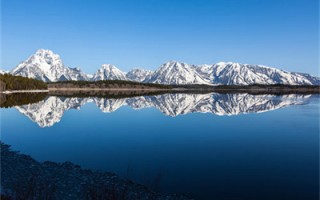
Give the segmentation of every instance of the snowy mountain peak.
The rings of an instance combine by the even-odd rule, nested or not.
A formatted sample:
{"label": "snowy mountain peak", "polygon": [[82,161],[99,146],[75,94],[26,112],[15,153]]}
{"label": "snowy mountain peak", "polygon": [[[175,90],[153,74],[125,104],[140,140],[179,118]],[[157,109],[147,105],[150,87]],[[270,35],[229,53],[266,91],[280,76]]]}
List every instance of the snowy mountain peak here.
{"label": "snowy mountain peak", "polygon": [[216,65],[222,65],[231,64],[233,62],[227,62],[221,61],[215,64]]}
{"label": "snowy mountain peak", "polygon": [[183,63],[175,60],[171,60],[163,64],[169,64],[172,65],[179,64]]}
{"label": "snowy mountain peak", "polygon": [[171,61],[164,64],[158,68],[147,82],[157,83],[164,84],[177,84],[175,85],[182,84],[211,84],[205,78],[201,77],[198,73],[192,66],[185,63],[183,63],[175,61]]}
{"label": "snowy mountain peak", "polygon": [[[43,64],[38,66],[44,69],[42,70],[49,70],[52,68],[64,68],[63,63],[59,55],[52,52],[51,50],[39,49],[35,54],[31,56],[29,60],[34,63],[41,62],[39,63]],[[46,67],[48,68],[45,68]]]}
{"label": "snowy mountain peak", "polygon": [[175,68],[187,66],[189,65],[186,63],[173,60],[170,61],[162,65],[163,66],[169,67],[167,66],[172,67],[177,67]]}
{"label": "snowy mountain peak", "polygon": [[49,50],[39,49],[36,53],[32,55],[25,61],[19,64],[16,68],[11,71],[11,74],[16,75],[24,76],[26,77],[39,79],[45,81],[58,81],[62,73],[64,73],[66,70],[59,56],[60,55],[55,54],[51,51]]}
{"label": "snowy mountain peak", "polygon": [[114,65],[110,64],[102,64],[102,67],[100,68],[105,69],[112,70],[113,69],[117,69]]}
{"label": "snowy mountain peak", "polygon": [[82,73],[80,69],[76,69],[65,67],[59,55],[52,52],[51,50],[39,49],[36,53],[32,55],[25,61],[21,63],[9,73],[13,75],[18,75],[41,80],[47,82],[51,82],[69,80],[87,80],[86,74]]}
{"label": "snowy mountain peak", "polygon": [[43,57],[51,57],[49,56],[54,57],[58,57],[60,56],[56,54],[52,51],[47,49],[38,49],[34,55],[37,55]]}
{"label": "snowy mountain peak", "polygon": [[93,81],[104,80],[127,80],[125,73],[123,72],[119,69],[113,65],[109,64],[103,64],[99,70],[94,74],[92,79]]}

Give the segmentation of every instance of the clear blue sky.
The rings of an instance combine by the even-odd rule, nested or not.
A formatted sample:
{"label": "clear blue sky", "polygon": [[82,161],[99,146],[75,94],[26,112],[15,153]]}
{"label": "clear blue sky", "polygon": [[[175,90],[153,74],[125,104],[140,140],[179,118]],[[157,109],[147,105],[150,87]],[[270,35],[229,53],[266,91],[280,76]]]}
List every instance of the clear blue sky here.
{"label": "clear blue sky", "polygon": [[319,35],[319,0],[130,0],[1,0],[1,14],[2,58],[0,68],[11,69],[40,48],[50,49],[59,54],[67,66],[72,67],[80,66],[86,73],[93,73],[104,63],[114,64],[122,70],[127,71],[135,66],[150,69],[155,69],[166,61],[173,60],[181,61],[193,64],[211,64],[221,61],[229,61],[252,64],[262,64],[292,71],[306,72],[315,75],[319,75]]}

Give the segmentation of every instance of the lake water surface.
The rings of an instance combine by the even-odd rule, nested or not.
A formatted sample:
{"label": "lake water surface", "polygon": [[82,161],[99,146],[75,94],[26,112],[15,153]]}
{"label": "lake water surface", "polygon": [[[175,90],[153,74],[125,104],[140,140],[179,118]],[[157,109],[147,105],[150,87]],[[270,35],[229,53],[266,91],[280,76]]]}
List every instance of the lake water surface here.
{"label": "lake water surface", "polygon": [[12,146],[12,149],[28,155],[40,162],[46,161],[61,162],[70,161],[88,169],[114,172],[120,176],[145,185],[158,192],[172,194],[186,194],[197,199],[298,199],[309,200],[318,199],[319,175],[319,95],[265,95],[208,93],[210,94],[169,94],[120,98],[47,96],[46,98],[36,103],[1,109],[1,141]]}

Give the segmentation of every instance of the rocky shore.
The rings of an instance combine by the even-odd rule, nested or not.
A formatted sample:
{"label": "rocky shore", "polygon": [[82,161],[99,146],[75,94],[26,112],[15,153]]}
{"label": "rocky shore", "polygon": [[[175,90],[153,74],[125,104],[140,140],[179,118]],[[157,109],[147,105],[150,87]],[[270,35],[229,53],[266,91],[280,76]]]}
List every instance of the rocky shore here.
{"label": "rocky shore", "polygon": [[46,162],[40,163],[30,157],[11,150],[9,145],[1,143],[1,199],[40,199],[52,199],[79,200],[83,199],[88,200],[102,200],[106,199],[115,200],[177,200],[191,199],[185,196],[173,195],[164,195],[156,193],[143,186],[121,178],[114,173],[100,172],[83,169],[79,166],[68,162],[62,163]]}

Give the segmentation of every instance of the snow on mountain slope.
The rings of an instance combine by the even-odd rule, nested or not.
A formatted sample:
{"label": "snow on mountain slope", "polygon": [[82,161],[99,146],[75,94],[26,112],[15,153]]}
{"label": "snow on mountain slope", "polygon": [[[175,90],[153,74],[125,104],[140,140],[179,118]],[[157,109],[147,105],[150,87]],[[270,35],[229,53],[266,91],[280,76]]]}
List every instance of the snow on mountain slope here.
{"label": "snow on mountain slope", "polygon": [[212,81],[212,77],[211,79],[212,73],[212,65],[206,64],[202,64],[204,65],[192,65],[192,68],[196,71],[197,71],[200,76],[210,82]]}
{"label": "snow on mountain slope", "polygon": [[81,69],[78,67],[74,68],[67,68],[69,69],[69,73],[68,71],[70,78],[67,80],[82,80],[86,81],[90,80],[90,75],[83,72],[82,73]]}
{"label": "snow on mountain slope", "polygon": [[39,49],[35,54],[31,56],[25,61],[21,63],[9,73],[13,75],[18,75],[26,77],[33,78],[47,82],[51,82],[67,80],[87,80],[86,74],[82,73],[79,69],[74,69],[65,67],[59,55],[55,54],[49,50]]}
{"label": "snow on mountain slope", "polygon": [[151,77],[153,73],[152,71],[148,70],[140,69],[136,68],[131,70],[126,74],[127,79],[132,81],[139,82],[144,82],[145,80],[149,80]]}
{"label": "snow on mountain slope", "polygon": [[69,68],[64,65],[59,55],[56,54],[49,50],[40,49],[36,53],[20,64],[10,72],[13,75],[18,75],[50,82],[70,80],[86,80],[90,81],[105,80],[128,80],[140,82],[144,82],[166,84],[199,84],[222,85],[239,85],[262,84],[279,84],[302,85],[320,85],[320,81],[319,77],[315,77],[308,74],[285,71],[261,65],[252,65],[228,62],[222,62],[211,65],[191,65],[174,61],[168,62],[162,65],[156,70],[152,72],[148,70],[138,69],[133,69],[126,74],[111,64],[105,64],[93,75],[83,73],[79,68]]}
{"label": "snow on mountain slope", "polygon": [[320,85],[320,78],[318,77],[312,76],[309,74],[304,73],[292,72],[291,74],[298,76],[302,76],[302,77],[307,79],[309,81],[314,85]]}
{"label": "snow on mountain slope", "polygon": [[171,61],[164,64],[153,73],[149,80],[145,80],[145,82],[164,84],[172,84],[176,85],[181,84],[211,84],[206,79],[200,76],[196,70],[191,66],[185,63],[182,63],[174,61]]}
{"label": "snow on mountain slope", "polygon": [[308,85],[319,84],[319,78],[311,76],[307,74],[286,72],[278,69],[260,65],[252,65],[236,63],[228,62],[221,62],[215,64],[211,66],[207,65],[203,65],[195,68],[198,73],[204,78],[209,79],[211,83],[219,85],[239,85],[262,84],[279,84],[302,85]]}
{"label": "snow on mountain slope", "polygon": [[103,64],[101,68],[94,74],[92,79],[93,81],[104,80],[127,80],[126,75],[126,74],[113,65],[109,64]]}

